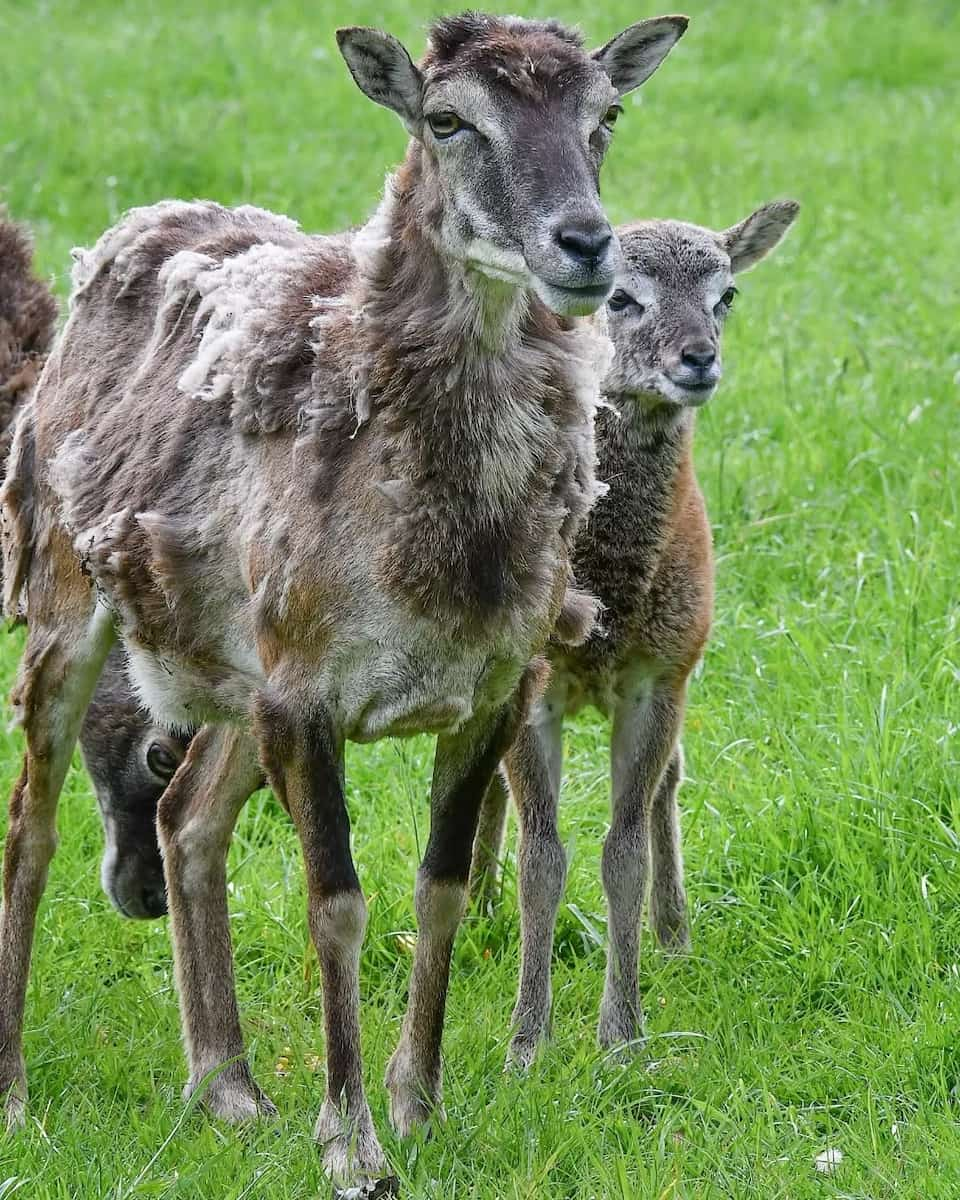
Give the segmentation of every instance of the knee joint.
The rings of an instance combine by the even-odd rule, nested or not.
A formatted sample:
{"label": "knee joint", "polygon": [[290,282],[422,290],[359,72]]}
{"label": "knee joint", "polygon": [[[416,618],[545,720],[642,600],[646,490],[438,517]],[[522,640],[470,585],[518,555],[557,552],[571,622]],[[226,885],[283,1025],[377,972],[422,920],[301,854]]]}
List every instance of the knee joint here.
{"label": "knee joint", "polygon": [[326,896],[311,899],[309,905],[309,918],[312,934],[317,945],[332,945],[341,951],[356,952],[362,943],[367,923],[367,909],[362,892],[350,890]]}

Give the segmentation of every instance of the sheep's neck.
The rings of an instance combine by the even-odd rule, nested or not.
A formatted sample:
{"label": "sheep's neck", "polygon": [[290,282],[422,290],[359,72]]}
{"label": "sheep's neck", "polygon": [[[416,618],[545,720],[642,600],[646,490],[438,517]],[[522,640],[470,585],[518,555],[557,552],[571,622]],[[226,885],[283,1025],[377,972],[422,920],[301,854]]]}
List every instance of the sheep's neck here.
{"label": "sheep's neck", "polygon": [[554,418],[558,392],[565,388],[566,334],[558,321],[518,286],[485,278],[443,253],[442,213],[424,176],[419,150],[413,150],[391,184],[379,220],[381,240],[365,269],[364,328],[371,358],[369,395],[374,427],[384,435],[382,489],[396,517],[390,530],[389,573],[418,606],[435,614],[459,612],[473,618],[503,619],[505,607],[545,604],[544,592],[553,590],[545,560],[556,563],[557,485],[562,436]]}
{"label": "sheep's neck", "polygon": [[665,547],[671,535],[680,500],[694,481],[692,459],[693,415],[685,414],[670,423],[652,424],[626,407],[620,411],[600,410],[597,421],[597,475],[610,489],[596,506],[576,547],[575,572],[579,584],[600,597],[610,612],[612,625],[618,614],[628,613],[636,595],[646,592],[655,576]]}

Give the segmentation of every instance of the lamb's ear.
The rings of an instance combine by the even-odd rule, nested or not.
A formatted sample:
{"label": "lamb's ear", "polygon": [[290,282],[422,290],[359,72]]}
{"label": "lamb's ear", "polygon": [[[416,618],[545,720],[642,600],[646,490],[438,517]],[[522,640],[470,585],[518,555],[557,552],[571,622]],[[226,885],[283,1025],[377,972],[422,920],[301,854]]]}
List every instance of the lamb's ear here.
{"label": "lamb's ear", "polygon": [[394,37],[379,30],[363,27],[346,27],[337,30],[336,35],[339,48],[358,87],[373,101],[391,109],[399,115],[410,133],[418,133],[422,123],[422,77],[403,45]]}
{"label": "lamb's ear", "polygon": [[730,256],[732,273],[736,274],[751,268],[759,262],[779,244],[794,221],[800,209],[799,203],[793,200],[781,200],[763,205],[742,221],[728,229],[720,235],[721,244]]}
{"label": "lamb's ear", "polygon": [[602,47],[594,51],[592,56],[605,71],[620,95],[625,95],[638,87],[651,76],[687,28],[689,19],[681,15],[670,15],[644,20],[629,27]]}

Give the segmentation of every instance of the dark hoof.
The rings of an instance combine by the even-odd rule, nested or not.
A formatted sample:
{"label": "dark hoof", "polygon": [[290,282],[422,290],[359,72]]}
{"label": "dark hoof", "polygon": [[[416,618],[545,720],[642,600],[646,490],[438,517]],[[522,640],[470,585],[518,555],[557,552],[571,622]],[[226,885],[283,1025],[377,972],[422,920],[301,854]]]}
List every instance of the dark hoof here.
{"label": "dark hoof", "polygon": [[340,1188],[333,1186],[333,1200],[382,1200],[387,1197],[398,1197],[400,1193],[399,1180],[394,1176],[388,1176],[381,1179],[368,1182],[356,1187]]}

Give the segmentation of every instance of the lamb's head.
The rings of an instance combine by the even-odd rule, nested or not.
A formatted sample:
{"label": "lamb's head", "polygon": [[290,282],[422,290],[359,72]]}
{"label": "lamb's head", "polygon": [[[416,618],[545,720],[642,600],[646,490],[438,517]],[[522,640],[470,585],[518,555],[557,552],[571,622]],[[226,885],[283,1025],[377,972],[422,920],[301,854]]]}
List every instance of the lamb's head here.
{"label": "lamb's head", "polygon": [[599,169],[621,109],[620,99],[650,76],[686,28],[685,16],[660,17],[635,24],[592,54],[584,49],[579,34],[553,22],[470,13],[440,20],[431,27],[427,52],[418,68],[396,38],[376,30],[355,27],[338,31],[338,42],[354,78],[366,96],[396,111],[413,137],[433,211],[423,211],[423,229],[435,232],[442,252],[485,276],[533,289],[550,309],[563,316],[593,313],[611,293],[620,255],[598,198]]}
{"label": "lamb's head", "polygon": [[156,832],[157,809],[162,794],[185,755],[189,737],[167,733],[155,725],[139,705],[126,680],[122,657],[113,656],[108,662],[101,683],[86,714],[80,738],[83,757],[94,786],[104,826],[105,847],[101,865],[101,885],[115,907],[127,917],[154,918],[167,912],[163,865]]}
{"label": "lamb's head", "polygon": [[660,411],[664,416],[706,403],[721,378],[721,333],[737,292],[734,276],[752,267],[777,246],[796,217],[800,205],[788,200],[766,204],[729,229],[719,232],[681,222],[652,220],[629,224],[618,230],[623,259],[622,273],[608,304],[610,333],[616,356],[603,388],[622,408],[633,401],[649,413]]}

